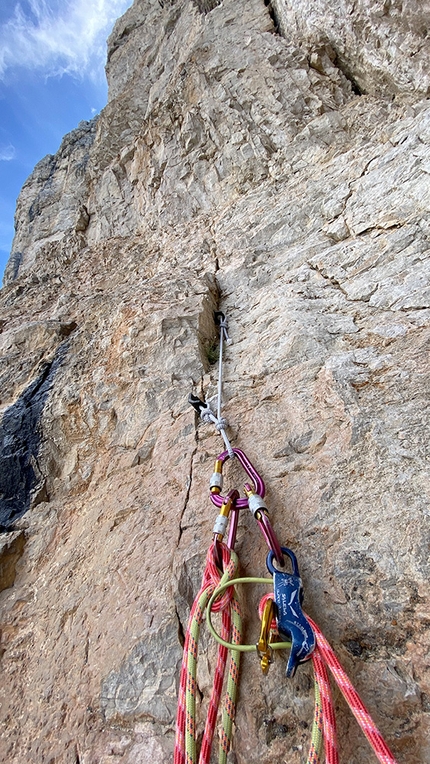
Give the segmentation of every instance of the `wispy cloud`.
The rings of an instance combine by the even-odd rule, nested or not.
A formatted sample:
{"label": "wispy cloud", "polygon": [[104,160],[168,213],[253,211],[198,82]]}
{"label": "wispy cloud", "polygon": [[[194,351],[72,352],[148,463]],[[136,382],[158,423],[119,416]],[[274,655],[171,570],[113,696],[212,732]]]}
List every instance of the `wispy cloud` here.
{"label": "wispy cloud", "polygon": [[0,28],[0,78],[4,79],[6,72],[17,66],[41,70],[48,75],[60,75],[66,73],[79,77],[85,75],[97,79],[102,76],[106,53],[106,39],[114,22],[131,4],[133,0],[52,0],[29,0],[25,6],[17,2],[13,14]]}
{"label": "wispy cloud", "polygon": [[10,161],[14,159],[15,158],[16,152],[15,147],[11,144],[5,145],[1,145],[0,143],[0,161]]}

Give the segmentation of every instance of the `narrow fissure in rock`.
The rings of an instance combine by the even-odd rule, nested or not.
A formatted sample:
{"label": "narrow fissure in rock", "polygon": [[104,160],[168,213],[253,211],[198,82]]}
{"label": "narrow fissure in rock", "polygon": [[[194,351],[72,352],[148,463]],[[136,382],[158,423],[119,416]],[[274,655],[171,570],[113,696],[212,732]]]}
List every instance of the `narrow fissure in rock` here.
{"label": "narrow fissure in rock", "polygon": [[342,59],[336,51],[336,56],[333,62],[334,66],[339,70],[350,83],[352,91],[359,96],[365,95],[366,91],[362,88],[360,86],[357,81],[352,74],[350,69],[346,63]]}
{"label": "narrow fissure in rock", "polygon": [[270,16],[273,22],[273,30],[275,34],[281,34],[280,27],[280,23],[275,9],[272,3],[272,0],[264,0],[264,3],[268,10]]}

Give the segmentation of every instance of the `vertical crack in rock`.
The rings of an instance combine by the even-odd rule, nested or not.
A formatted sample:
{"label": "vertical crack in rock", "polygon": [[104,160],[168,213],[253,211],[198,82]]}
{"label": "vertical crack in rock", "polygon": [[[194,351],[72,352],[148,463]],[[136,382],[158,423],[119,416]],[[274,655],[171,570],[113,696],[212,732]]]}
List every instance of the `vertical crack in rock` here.
{"label": "vertical crack in rock", "polygon": [[203,302],[203,308],[199,316],[198,337],[198,347],[201,361],[204,371],[208,372],[213,361],[212,357],[216,341],[217,335],[214,318],[215,313],[219,308],[220,292],[218,283],[216,278],[217,266],[217,259],[215,256],[214,269],[214,274],[206,274],[206,281],[207,295]]}
{"label": "vertical crack in rock", "polygon": [[177,606],[175,606],[175,614],[177,619],[178,631],[178,639],[181,646],[183,649],[185,642],[185,633],[183,625],[180,616]]}
{"label": "vertical crack in rock", "polygon": [[281,34],[280,27],[280,22],[275,9],[272,3],[272,0],[264,0],[264,3],[268,10],[271,20],[272,18],[274,30],[273,31],[277,34]]}
{"label": "vertical crack in rock", "polygon": [[0,536],[0,592],[14,585],[16,573],[16,566],[24,550],[25,540],[25,535],[23,531],[15,531]]}
{"label": "vertical crack in rock", "polygon": [[36,380],[29,385],[14,404],[7,409],[0,425],[0,530],[10,530],[14,521],[23,515],[30,508],[31,500],[47,498],[43,490],[44,478],[37,460],[41,442],[40,419],[57,371],[63,360],[68,348],[66,341],[59,346],[53,360],[46,364]]}
{"label": "vertical crack in rock", "polygon": [[[219,309],[220,291],[215,275],[207,273],[205,277],[206,285],[206,293],[202,303],[202,309],[199,316],[197,335],[198,349],[202,366],[205,372],[208,372],[211,365],[214,361],[216,354],[216,332],[214,318],[215,312]],[[198,448],[198,417],[195,413],[194,417],[195,435],[195,446],[190,457],[190,463],[187,482],[187,488],[184,503],[179,520],[179,533],[177,541],[178,547],[184,529],[182,523],[186,513],[191,491],[193,476],[193,464]],[[203,378],[201,378],[199,396],[204,398],[203,387]]]}
{"label": "vertical crack in rock", "polygon": [[428,61],[428,6],[424,9],[422,3],[415,2],[359,3],[355,2],[333,3],[326,0],[317,3],[313,0],[297,0],[293,3],[286,0],[272,0],[280,21],[282,35],[289,40],[300,40],[300,46],[312,46],[321,42],[328,42],[338,53],[337,67],[351,83],[355,93],[372,95],[378,97],[393,97],[408,92],[415,97],[428,97],[429,86]]}
{"label": "vertical crack in rock", "polygon": [[[190,464],[188,477],[187,482],[187,489],[183,507],[180,515],[179,522],[179,532],[177,542],[177,547],[179,547],[180,542],[182,535],[184,529],[182,525],[182,522],[186,512],[189,500],[192,483],[193,473],[193,464],[194,458],[197,452],[197,445],[196,445],[192,452],[190,459]],[[196,422],[195,436],[196,444],[197,442],[197,424]]]}
{"label": "vertical crack in rock", "polygon": [[222,4],[222,0],[192,0],[202,14],[207,14]]}
{"label": "vertical crack in rock", "polygon": [[362,88],[360,86],[357,81],[352,74],[350,69],[348,65],[339,55],[337,51],[335,51],[336,55],[333,62],[334,65],[349,82],[351,86],[353,93],[359,96],[365,95],[366,91]]}

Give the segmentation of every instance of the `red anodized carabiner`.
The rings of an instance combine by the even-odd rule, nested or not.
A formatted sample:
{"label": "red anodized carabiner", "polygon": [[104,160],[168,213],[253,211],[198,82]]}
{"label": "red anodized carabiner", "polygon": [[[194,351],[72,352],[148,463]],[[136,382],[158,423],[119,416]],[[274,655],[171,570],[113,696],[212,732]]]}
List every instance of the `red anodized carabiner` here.
{"label": "red anodized carabiner", "polygon": [[[232,448],[233,454],[239,461],[248,476],[253,482],[253,488],[246,482],[245,487],[246,498],[239,498],[235,500],[228,545],[230,546],[230,538],[235,539],[239,509],[249,508],[254,516],[269,547],[280,565],[284,566],[284,560],[280,544],[272,527],[267,512],[267,508],[263,500],[265,493],[265,485],[263,480],[243,451],[237,448]],[[223,483],[222,467],[224,463],[230,456],[229,451],[223,451],[216,460],[214,471],[210,481],[210,499],[218,508],[222,508],[228,501],[229,494],[225,497],[221,495]]]}

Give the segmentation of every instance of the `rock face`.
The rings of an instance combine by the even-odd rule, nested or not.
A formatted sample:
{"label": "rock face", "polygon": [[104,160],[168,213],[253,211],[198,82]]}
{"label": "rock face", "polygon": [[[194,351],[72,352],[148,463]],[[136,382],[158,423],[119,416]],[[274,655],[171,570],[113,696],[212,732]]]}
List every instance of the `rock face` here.
{"label": "rock face", "polygon": [[430,85],[428,66],[428,40],[430,16],[430,5],[428,1],[408,0],[339,0],[335,4],[323,0],[272,0],[275,18],[279,28],[287,39],[299,38],[314,56],[316,47],[323,41],[331,46],[335,54],[336,64],[350,79],[356,92],[376,95],[406,95],[428,97]]}
{"label": "rock face", "polygon": [[[401,764],[429,762],[430,669],[429,662],[428,394],[430,175],[430,108],[425,98],[428,87],[428,3],[395,3],[264,0],[137,0],[115,26],[108,52],[109,103],[99,117],[65,137],[58,153],[39,162],[18,198],[16,239],[0,297],[2,442],[0,517],[1,757],[3,761],[60,764],[161,764],[172,759],[181,638],[200,579],[215,517],[207,486],[223,441],[211,426],[198,422],[186,401],[191,390],[212,400],[216,394],[214,309],[227,312],[233,344],[226,349],[224,410],[233,444],[244,449],[265,480],[271,518],[280,540],[297,554],[304,583],[306,609],[326,633]],[[285,680],[285,658],[279,656],[265,678],[253,654],[243,661],[232,763],[306,762],[313,706],[310,665],[301,667],[293,680]],[[264,575],[266,548],[251,515],[241,515],[237,548],[243,575]],[[372,753],[340,698],[335,695],[342,761],[367,764]],[[199,677],[202,719],[206,711],[215,647],[204,636]],[[241,592],[248,641],[257,641],[259,590]],[[227,464],[228,486],[241,488],[244,478],[237,464]]]}

